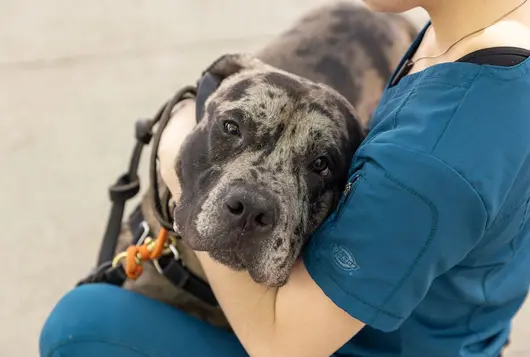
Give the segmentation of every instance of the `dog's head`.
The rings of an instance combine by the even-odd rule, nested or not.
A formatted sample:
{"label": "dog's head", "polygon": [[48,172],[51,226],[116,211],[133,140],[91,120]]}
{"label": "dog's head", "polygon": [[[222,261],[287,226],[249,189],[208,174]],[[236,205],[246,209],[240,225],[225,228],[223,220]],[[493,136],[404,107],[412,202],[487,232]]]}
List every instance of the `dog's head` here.
{"label": "dog's head", "polygon": [[176,167],[183,194],[174,212],[175,222],[187,243],[195,250],[208,251],[212,258],[236,270],[247,270],[255,281],[270,286],[284,285],[304,243],[336,205],[343,191],[351,158],[365,136],[350,104],[336,92],[327,86],[315,83],[266,65],[255,58],[239,55],[226,55],[210,67],[209,72],[224,79],[206,102],[204,116],[183,144]]}

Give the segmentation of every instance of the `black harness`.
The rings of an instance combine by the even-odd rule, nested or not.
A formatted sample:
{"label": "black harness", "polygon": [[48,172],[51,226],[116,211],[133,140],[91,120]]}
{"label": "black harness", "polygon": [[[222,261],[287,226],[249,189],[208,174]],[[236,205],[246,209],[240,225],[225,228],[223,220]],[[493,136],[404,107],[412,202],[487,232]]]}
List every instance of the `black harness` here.
{"label": "black harness", "polygon": [[[171,117],[172,110],[180,101],[190,98],[196,98],[196,122],[202,119],[206,100],[220,84],[220,79],[206,71],[199,81],[197,87],[187,86],[180,90],[167,102],[162,106],[153,119],[141,120],[136,121],[135,133],[136,143],[130,161],[128,170],[109,189],[109,195],[112,204],[106,229],[98,256],[96,268],[85,278],[79,282],[76,286],[92,283],[106,283],[122,287],[127,278],[123,264],[113,264],[114,256],[123,221],[124,210],[127,201],[136,196],[140,190],[140,183],[138,175],[138,167],[144,146],[153,143],[150,159],[149,176],[149,193],[154,215],[160,226],[166,229],[170,235],[176,239],[182,238],[173,229],[171,210],[171,197],[169,191],[160,192],[158,180],[157,154],[162,134]],[[165,254],[154,262],[157,271],[164,276],[175,286],[185,290],[202,301],[212,306],[218,307],[217,301],[210,287],[206,282],[186,268],[179,256],[178,252],[174,246],[170,245],[169,253]],[[131,245],[141,244],[147,236],[157,236],[145,220],[140,203],[129,217],[128,222],[132,235]]]}

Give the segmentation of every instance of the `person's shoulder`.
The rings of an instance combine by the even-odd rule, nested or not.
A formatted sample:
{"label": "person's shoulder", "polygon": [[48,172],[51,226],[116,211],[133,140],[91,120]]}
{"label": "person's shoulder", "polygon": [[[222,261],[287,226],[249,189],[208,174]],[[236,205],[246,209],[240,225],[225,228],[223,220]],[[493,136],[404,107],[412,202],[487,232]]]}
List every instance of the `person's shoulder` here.
{"label": "person's shoulder", "polygon": [[[519,65],[509,68],[484,66],[474,82],[466,92],[454,114],[441,134],[432,151],[433,155],[446,163],[458,172],[473,185],[482,198],[491,216],[495,216],[504,199],[512,191],[514,182],[528,179],[520,175],[530,170],[530,119],[530,59]],[[528,195],[525,191],[520,195]]]}
{"label": "person's shoulder", "polygon": [[[396,100],[401,102],[391,106],[386,117],[384,107],[379,114],[385,117],[372,131],[359,150],[358,166],[362,165],[364,156],[372,160],[386,160],[389,156],[393,162],[411,162],[412,154],[424,157],[414,170],[442,168],[441,163],[464,179],[482,198],[491,215],[495,215],[498,207],[511,189],[514,181],[520,180],[521,172],[530,172],[530,81],[530,59],[506,71],[502,68],[480,68],[468,84],[459,86],[448,85],[443,82],[433,81]],[[407,156],[407,160],[399,158]]]}
{"label": "person's shoulder", "polygon": [[528,117],[530,113],[530,58],[519,65],[512,67],[485,66],[477,76],[473,83],[466,91],[433,148],[432,153],[441,158],[449,159],[458,152],[460,157],[464,154],[482,156],[482,161],[487,160],[489,165],[494,163],[490,160],[505,160],[504,154],[513,154],[515,150],[521,158],[528,156],[530,152],[530,121]]}
{"label": "person's shoulder", "polygon": [[416,86],[403,95],[390,95],[376,113],[375,120],[365,144],[375,144],[388,142],[429,154],[450,162],[454,154],[459,156],[464,152],[482,151],[495,148],[502,151],[505,146],[519,145],[520,153],[530,151],[530,141],[526,139],[530,129],[530,122],[527,118],[530,110],[530,58],[520,65],[511,67],[507,70],[503,67],[474,65],[465,63],[459,64],[449,63],[421,78],[417,78]]}

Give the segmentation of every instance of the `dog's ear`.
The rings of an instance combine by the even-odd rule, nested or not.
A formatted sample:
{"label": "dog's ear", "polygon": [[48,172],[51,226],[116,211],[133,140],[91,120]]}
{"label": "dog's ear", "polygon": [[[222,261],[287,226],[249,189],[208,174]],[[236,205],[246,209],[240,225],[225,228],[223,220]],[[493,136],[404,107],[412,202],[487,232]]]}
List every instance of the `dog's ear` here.
{"label": "dog's ear", "polygon": [[257,69],[266,67],[266,65],[258,59],[248,54],[227,54],[222,56],[215,61],[203,72],[202,76],[197,85],[196,112],[196,121],[199,122],[202,118],[204,114],[204,107],[207,99],[220,85],[222,81],[231,76],[245,70]]}
{"label": "dog's ear", "polygon": [[220,78],[206,71],[198,82],[197,86],[196,103],[196,123],[198,123],[203,117],[205,109],[205,104],[208,98],[219,86],[221,82]]}
{"label": "dog's ear", "polygon": [[228,77],[244,70],[260,69],[264,69],[266,65],[254,56],[246,54],[226,54],[219,58],[209,66],[203,74],[209,73],[217,77],[222,81]]}

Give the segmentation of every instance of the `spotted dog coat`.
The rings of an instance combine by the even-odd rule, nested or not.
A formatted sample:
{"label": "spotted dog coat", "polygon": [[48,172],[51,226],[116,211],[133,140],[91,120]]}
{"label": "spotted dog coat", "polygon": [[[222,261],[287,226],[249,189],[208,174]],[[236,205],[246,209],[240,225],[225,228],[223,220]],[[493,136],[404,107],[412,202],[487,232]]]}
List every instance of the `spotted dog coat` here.
{"label": "spotted dog coat", "polygon": [[402,15],[375,13],[351,1],[331,4],[316,8],[305,15],[289,29],[268,44],[255,55],[267,64],[311,80],[329,85],[343,95],[355,108],[363,124],[367,124],[384,88],[384,86],[417,33],[417,29]]}
{"label": "spotted dog coat", "polygon": [[[183,189],[177,211],[177,223],[185,233],[186,241],[178,241],[178,248],[187,267],[197,275],[207,279],[189,246],[210,251],[214,258],[236,269],[248,269],[255,280],[270,285],[282,285],[286,280],[289,269],[308,235],[319,225],[336,203],[343,185],[349,157],[358,144],[358,127],[352,117],[352,106],[365,126],[392,72],[417,33],[408,21],[399,15],[376,14],[355,3],[334,3],[312,10],[257,53],[254,57],[223,58],[211,67],[225,79],[207,103],[205,117],[182,146],[177,172]],[[223,248],[236,241],[236,237],[220,224],[218,203],[233,182],[251,182],[254,188],[267,187],[267,195],[281,213],[269,238],[247,240],[237,254]],[[228,326],[222,311],[207,305],[180,289],[158,274],[151,265],[145,265],[143,274],[137,281],[127,281],[125,287],[180,308],[215,325]],[[307,168],[312,154],[324,151],[329,156],[334,175],[326,179],[313,174]],[[234,120],[253,135],[239,148],[233,137],[220,137],[223,120]],[[156,231],[159,227],[153,216],[149,200],[146,196],[142,202],[142,209],[150,226]],[[118,250],[122,251],[131,238],[129,228],[124,225]]]}

